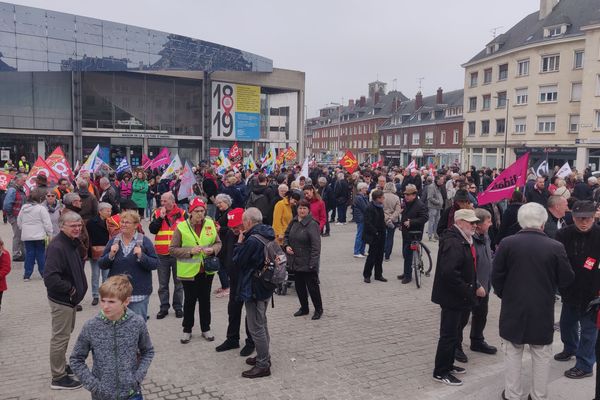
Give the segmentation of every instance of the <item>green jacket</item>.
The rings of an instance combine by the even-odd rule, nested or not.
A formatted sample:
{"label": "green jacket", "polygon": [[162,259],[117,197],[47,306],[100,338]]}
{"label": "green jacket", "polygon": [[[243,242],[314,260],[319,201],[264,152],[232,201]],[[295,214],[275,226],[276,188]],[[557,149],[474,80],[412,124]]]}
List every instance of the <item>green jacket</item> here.
{"label": "green jacket", "polygon": [[138,208],[147,208],[147,193],[149,187],[147,181],[135,178],[132,183],[132,193],[131,200],[135,202]]}

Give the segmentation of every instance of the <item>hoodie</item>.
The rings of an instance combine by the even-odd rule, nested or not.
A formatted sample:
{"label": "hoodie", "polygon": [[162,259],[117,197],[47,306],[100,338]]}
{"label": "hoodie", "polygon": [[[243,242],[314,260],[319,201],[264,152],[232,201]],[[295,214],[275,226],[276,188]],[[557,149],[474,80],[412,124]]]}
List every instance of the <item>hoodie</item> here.
{"label": "hoodie", "polygon": [[38,203],[25,203],[22,207],[17,219],[17,223],[22,232],[21,233],[21,241],[32,241],[45,240],[46,237],[53,237],[53,226],[50,216],[46,207]]}

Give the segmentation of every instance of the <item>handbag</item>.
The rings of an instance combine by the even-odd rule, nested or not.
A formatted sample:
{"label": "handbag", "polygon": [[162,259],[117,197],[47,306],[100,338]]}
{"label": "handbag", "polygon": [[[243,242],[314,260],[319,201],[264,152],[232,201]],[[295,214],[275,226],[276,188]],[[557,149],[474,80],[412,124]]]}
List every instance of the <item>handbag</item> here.
{"label": "handbag", "polygon": [[95,261],[102,257],[105,248],[106,247],[101,245],[97,245],[95,246],[91,246],[91,259]]}
{"label": "handbag", "polygon": [[[217,256],[211,255],[213,256],[207,256],[203,259],[203,263],[205,272],[210,273],[214,273],[219,271],[221,265],[220,262],[219,258]],[[191,226],[187,220],[186,222],[189,230],[193,233],[192,227]],[[197,245],[200,245],[197,240],[195,235],[192,235],[196,241]]]}

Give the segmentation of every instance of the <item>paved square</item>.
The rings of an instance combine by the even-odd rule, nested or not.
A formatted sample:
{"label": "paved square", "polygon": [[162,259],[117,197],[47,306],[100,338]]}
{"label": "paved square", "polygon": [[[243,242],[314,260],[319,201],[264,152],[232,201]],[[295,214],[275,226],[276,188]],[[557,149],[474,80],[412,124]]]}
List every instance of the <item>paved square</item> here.
{"label": "paved square", "polygon": [[[424,286],[418,291],[414,284],[401,285],[395,276],[402,271],[401,237],[398,231],[391,262],[384,263],[384,275],[390,282],[362,283],[363,260],[352,258],[355,225],[332,226],[332,236],[323,240],[320,274],[325,316],[319,321],[311,321],[310,316],[295,318],[291,315],[300,307],[294,289],[285,296],[275,296],[275,308],[267,310],[271,338],[272,376],[255,380],[242,379],[240,373],[247,368],[237,350],[217,354],[214,347],[224,341],[227,323],[226,300],[212,297],[212,329],[217,339],[212,343],[201,340],[199,327],[195,328],[193,340],[187,345],[180,344],[181,322],[171,313],[163,320],[155,320],[158,304],[156,275],[150,305],[148,326],[156,351],[156,355],[143,386],[146,399],[181,399],[198,400],[221,399],[291,400],[354,399],[413,399],[426,400],[499,399],[503,384],[502,354],[491,356],[468,351],[468,338],[464,349],[469,357],[462,387],[446,387],[431,380],[439,323],[439,308],[430,301],[432,278],[425,278]],[[89,393],[82,389],[75,391],[53,391],[49,389],[50,379],[48,353],[50,334],[50,314],[43,283],[36,271],[31,282],[22,282],[23,263],[14,263],[0,314],[0,399],[89,399]],[[550,391],[552,400],[592,399],[594,390],[595,378],[571,381],[561,374],[575,362],[561,363],[553,361]],[[501,347],[498,332],[499,299],[492,294],[486,336],[489,343]],[[84,322],[98,312],[98,307],[91,307],[91,295],[88,291],[70,343],[70,350]],[[9,249],[12,235],[9,225],[0,225],[0,234]],[[561,351],[560,338],[555,334],[554,352]],[[215,277],[214,290],[220,284]],[[438,247],[431,243],[434,254]],[[90,277],[88,263],[85,274]],[[530,386],[526,379],[525,390]]]}

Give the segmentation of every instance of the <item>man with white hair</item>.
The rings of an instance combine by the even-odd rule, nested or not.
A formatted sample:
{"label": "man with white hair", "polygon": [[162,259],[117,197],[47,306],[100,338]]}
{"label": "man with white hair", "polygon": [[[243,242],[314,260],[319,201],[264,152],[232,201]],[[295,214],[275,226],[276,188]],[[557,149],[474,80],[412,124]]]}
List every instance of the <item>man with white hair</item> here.
{"label": "man with white hair", "polygon": [[99,202],[103,202],[111,204],[111,215],[115,215],[115,214],[119,213],[119,203],[117,194],[115,188],[111,184],[109,179],[105,177],[102,177],[99,182],[99,185],[102,192],[99,199]]}
{"label": "man with white hair", "polygon": [[522,357],[525,343],[529,345],[533,364],[532,385],[530,396],[534,399],[548,399],[548,384],[554,332],[554,298],[557,288],[565,288],[572,282],[574,276],[564,246],[546,235],[543,230],[548,217],[544,207],[536,203],[529,203],[520,207],[517,216],[521,231],[503,239],[498,248],[493,261],[492,278],[492,285],[496,294],[502,300],[499,325],[500,335],[505,340],[505,388],[501,395],[503,399],[521,399],[524,395],[521,383]]}

